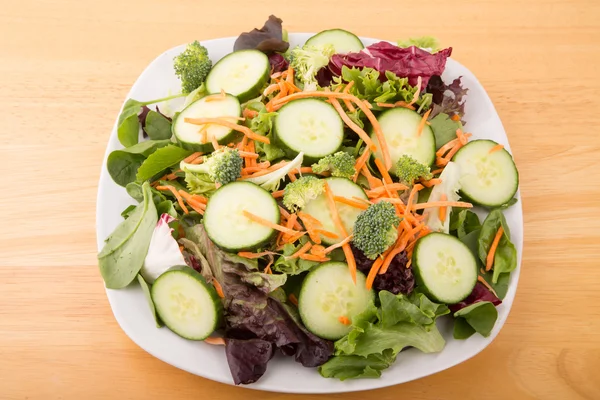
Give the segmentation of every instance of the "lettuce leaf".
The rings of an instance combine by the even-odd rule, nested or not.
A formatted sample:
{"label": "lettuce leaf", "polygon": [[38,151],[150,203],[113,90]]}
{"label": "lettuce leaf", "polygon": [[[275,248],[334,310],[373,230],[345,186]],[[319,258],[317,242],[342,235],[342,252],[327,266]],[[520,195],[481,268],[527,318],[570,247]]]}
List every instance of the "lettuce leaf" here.
{"label": "lettuce leaf", "polygon": [[487,337],[490,335],[498,316],[498,313],[494,304],[487,301],[481,301],[461,309],[454,313],[455,320],[454,331],[453,335],[455,339],[466,339],[476,332],[481,334],[482,336]]}
{"label": "lettuce leaf", "polygon": [[494,209],[489,213],[484,222],[481,229],[478,240],[478,252],[481,262],[485,265],[488,253],[497,231],[502,225],[504,233],[501,238],[495,253],[493,268],[493,273],[492,282],[497,283],[501,273],[509,273],[516,269],[517,263],[517,253],[515,245],[510,240],[510,231],[501,209]]}
{"label": "lettuce leaf", "polygon": [[398,40],[397,43],[398,46],[404,48],[414,46],[418,47],[422,49],[426,49],[432,53],[438,52],[441,48],[440,44],[437,38],[430,36],[421,36],[423,37],[410,38],[403,40]]}
{"label": "lettuce leaf", "polygon": [[386,291],[379,291],[380,306],[379,310],[372,306],[352,320],[352,329],[349,334],[335,343],[336,356],[320,367],[320,374],[325,377],[334,377],[340,379],[379,377],[382,370],[390,366],[394,361],[399,352],[408,347],[414,347],[426,353],[441,351],[445,345],[445,341],[436,327],[435,322],[438,317],[449,313],[447,306],[431,302],[423,293],[415,292],[409,296],[395,295]]}
{"label": "lettuce leaf", "polygon": [[252,31],[243,33],[238,37],[234,44],[234,51],[237,51],[247,49],[256,49],[266,53],[278,52],[283,53],[288,49],[289,43],[283,39],[282,20],[272,14],[261,29],[253,29]]}
{"label": "lettuce leaf", "polygon": [[433,107],[429,118],[432,119],[440,113],[444,113],[450,116],[456,114],[460,116],[463,124],[466,122],[462,121],[465,111],[465,97],[468,91],[468,89],[462,87],[461,77],[454,79],[451,84],[446,85],[439,75],[434,75],[429,81],[426,91],[432,95]]}

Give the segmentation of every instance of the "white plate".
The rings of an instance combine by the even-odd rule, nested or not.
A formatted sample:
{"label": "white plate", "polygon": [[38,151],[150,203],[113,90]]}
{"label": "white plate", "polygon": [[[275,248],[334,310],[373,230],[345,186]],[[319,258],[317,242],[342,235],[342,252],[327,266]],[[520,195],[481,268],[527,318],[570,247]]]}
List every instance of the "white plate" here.
{"label": "white plate", "polygon": [[[373,389],[408,382],[452,367],[472,357],[483,350],[496,336],[506,321],[515,295],[520,270],[523,236],[523,220],[521,203],[519,202],[505,212],[518,253],[518,268],[511,275],[510,287],[502,304],[498,308],[499,316],[491,336],[486,339],[477,334],[466,340],[453,340],[451,319],[440,320],[438,325],[447,342],[445,349],[437,354],[425,354],[413,349],[402,352],[394,365],[383,373],[382,378],[342,381],[322,378],[316,369],[304,368],[289,358],[278,356],[269,363],[266,373],[258,382],[244,387],[270,391],[296,393],[333,393]],[[123,331],[138,345],[152,355],[178,368],[209,379],[233,385],[223,348],[183,339],[164,328],[156,328],[142,291],[136,283],[127,288],[120,290],[107,290],[107,295],[114,314]],[[472,73],[453,59],[449,59],[443,77],[446,82],[461,75],[463,86],[469,88],[466,105],[466,129],[477,138],[489,138],[503,144],[510,151],[508,140],[500,119],[487,93]],[[97,243],[99,251],[105,239],[122,220],[120,213],[128,205],[134,203],[124,189],[113,182],[106,169],[106,158],[110,152],[121,147],[117,138],[117,127],[115,123],[106,151],[100,178],[97,205]],[[186,47],[182,45],[168,50],[153,60],[136,81],[127,97],[142,100],[156,99],[179,92],[180,84],[173,72],[172,59]],[[214,62],[231,52],[235,38],[224,38],[203,42]],[[291,46],[304,43],[312,34],[299,33],[290,35]],[[366,46],[375,43],[378,39],[360,38]]]}

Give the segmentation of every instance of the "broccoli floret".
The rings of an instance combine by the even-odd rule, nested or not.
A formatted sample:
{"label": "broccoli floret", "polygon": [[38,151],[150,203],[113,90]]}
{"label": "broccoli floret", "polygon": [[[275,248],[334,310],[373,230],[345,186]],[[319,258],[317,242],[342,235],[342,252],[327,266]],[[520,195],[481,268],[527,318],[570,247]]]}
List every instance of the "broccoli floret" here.
{"label": "broccoli floret", "polygon": [[243,160],[237,149],[222,148],[216,151],[210,156],[205,156],[202,164],[189,164],[182,161],[179,167],[187,173],[185,179],[191,192],[197,194],[211,192],[215,190],[217,185],[225,185],[238,179],[241,175]]}
{"label": "broccoli floret", "polygon": [[309,201],[316,199],[319,195],[323,193],[325,188],[324,181],[312,176],[304,176],[289,184],[285,187],[283,199],[283,203],[286,208],[293,211],[304,208]]}
{"label": "broccoli floret", "polygon": [[174,58],[174,68],[176,75],[180,78],[182,85],[182,92],[189,93],[200,87],[205,80],[212,66],[212,62],[208,55],[208,50],[197,41],[195,41],[187,45],[186,49],[180,54]]}
{"label": "broccoli floret", "polygon": [[395,173],[398,177],[402,183],[412,186],[417,179],[421,178],[427,180],[431,179],[433,175],[431,173],[429,167],[420,163],[409,155],[402,155],[399,159],[396,164]]}
{"label": "broccoli floret", "polygon": [[330,170],[332,176],[337,177],[342,177],[350,179],[356,172],[354,165],[355,159],[349,154],[343,151],[340,151],[332,155],[329,155],[319,160],[319,162],[312,165],[312,168],[315,173],[322,173]]}
{"label": "broccoli floret", "polygon": [[317,47],[308,45],[301,47],[297,47],[291,51],[291,67],[295,70],[297,79],[304,85],[303,90],[306,91],[313,91],[317,89],[317,84],[316,75],[319,70],[328,64],[331,57],[335,52],[333,45],[326,45]]}
{"label": "broccoli floret", "polygon": [[397,215],[394,207],[390,202],[381,201],[370,206],[357,217],[354,227],[352,240],[355,247],[362,251],[367,258],[374,259],[393,245],[398,236],[397,229],[401,219]]}
{"label": "broccoli floret", "polygon": [[278,190],[281,183],[281,180],[285,178],[290,171],[300,168],[302,164],[303,158],[304,153],[300,152],[293,160],[288,162],[286,165],[267,174],[257,177],[245,179],[245,181],[251,182],[256,184],[271,192]]}

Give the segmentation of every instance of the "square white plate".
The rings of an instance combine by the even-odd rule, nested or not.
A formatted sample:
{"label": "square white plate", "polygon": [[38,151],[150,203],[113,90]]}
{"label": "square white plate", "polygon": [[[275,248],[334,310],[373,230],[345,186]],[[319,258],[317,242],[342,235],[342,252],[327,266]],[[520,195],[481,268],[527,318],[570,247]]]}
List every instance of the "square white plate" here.
{"label": "square white plate", "polygon": [[[483,350],[497,335],[507,318],[515,295],[520,271],[523,237],[523,223],[522,208],[520,201],[505,212],[518,253],[518,267],[511,275],[510,287],[504,301],[498,308],[498,319],[490,337],[484,338],[477,334],[466,340],[453,340],[451,318],[442,318],[438,325],[447,342],[445,349],[441,353],[425,354],[413,349],[402,352],[394,365],[383,373],[381,378],[342,381],[322,378],[316,369],[304,368],[290,358],[277,356],[270,362],[266,373],[258,382],[244,387],[270,391],[296,393],[333,393],[373,389],[408,382],[452,367],[472,357]],[[223,347],[183,339],[165,328],[157,329],[143,294],[137,283],[120,290],[107,290],[107,295],[115,317],[123,330],[135,343],[152,355],[178,368],[209,379],[233,385]],[[510,151],[508,139],[498,115],[487,93],[472,73],[453,59],[448,59],[443,78],[446,83],[461,75],[463,86],[469,89],[466,102],[466,129],[477,138],[489,138],[503,144]],[[120,213],[127,205],[136,203],[127,195],[126,190],[113,182],[106,169],[106,158],[111,151],[122,147],[117,138],[116,121],[107,147],[100,178],[97,202],[97,243],[99,252],[105,239],[122,220]],[[180,92],[180,83],[173,71],[173,58],[184,49],[185,44],[171,49],[160,55],[146,68],[134,84],[127,97],[142,101],[163,97]],[[232,51],[235,38],[231,37],[202,42],[214,62]],[[313,34],[307,33],[290,34],[291,47],[302,44]],[[366,46],[380,41],[376,39],[360,38]],[[168,105],[176,108],[175,101]]]}

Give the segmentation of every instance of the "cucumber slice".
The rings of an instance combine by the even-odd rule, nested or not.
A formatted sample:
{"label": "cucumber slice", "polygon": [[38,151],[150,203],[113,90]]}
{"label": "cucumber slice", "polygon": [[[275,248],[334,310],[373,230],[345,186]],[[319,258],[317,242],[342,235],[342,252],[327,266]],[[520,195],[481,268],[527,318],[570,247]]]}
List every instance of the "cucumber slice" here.
{"label": "cucumber slice", "polygon": [[491,140],[473,140],[458,151],[453,158],[461,170],[461,196],[474,203],[491,208],[500,206],[510,201],[514,196],[518,188],[519,180],[518,171],[510,154],[504,148],[490,153],[491,149],[499,143]]}
{"label": "cucumber slice", "polygon": [[177,266],[161,275],[152,286],[151,295],[157,313],[166,326],[175,333],[184,338],[192,340],[202,340],[209,336],[218,327],[222,314],[222,304],[213,286],[206,283],[201,274],[187,266]]}
{"label": "cucumber slice", "polygon": [[[194,102],[184,109],[176,118],[172,126],[172,130],[178,142],[188,149],[196,151],[207,152],[215,150],[214,149],[210,138],[215,137],[220,144],[226,144],[230,142],[237,136],[236,132],[227,127],[213,124],[206,127],[206,143],[202,140],[204,135],[200,133],[201,129],[206,125],[197,125],[185,122],[185,118],[240,117],[242,112],[239,100],[235,96],[227,95],[223,98],[221,94],[204,97]],[[232,118],[232,122],[236,121]]]}
{"label": "cucumber slice", "polygon": [[356,285],[352,280],[347,264],[342,262],[326,262],[311,271],[306,277],[302,285],[298,300],[299,313],[304,324],[309,331],[322,338],[336,340],[346,335],[351,329],[351,325],[346,325],[340,321],[340,317],[351,319],[362,312],[373,302],[374,294],[372,290],[367,290],[365,285],[366,277],[358,270]]}
{"label": "cucumber slice", "polygon": [[364,45],[360,39],[354,34],[348,31],[340,29],[331,29],[329,30],[325,30],[318,33],[307,40],[305,44],[318,47],[318,46],[330,44],[334,47],[336,53],[360,52],[364,47]]}
{"label": "cucumber slice", "polygon": [[222,89],[227,93],[237,96],[240,102],[243,103],[259,95],[262,88],[269,78],[270,68],[270,64],[267,56],[259,50],[242,50],[230,54],[224,57],[214,65],[208,75],[205,83],[208,93],[220,93]]}
{"label": "cucumber slice", "polygon": [[[427,125],[424,126],[420,135],[418,135],[418,127],[423,117],[416,112],[405,108],[398,107],[382,112],[377,119],[383,132],[393,165],[403,155],[409,155],[424,165],[431,166],[435,160],[435,137],[431,128]],[[377,147],[376,156],[382,158],[381,146],[373,130],[371,128],[371,137]]]}
{"label": "cucumber slice", "polygon": [[448,304],[455,304],[467,297],[472,291],[477,281],[477,262],[468,247],[457,238],[448,234],[440,233],[430,233],[417,241],[412,258],[412,263],[418,285],[433,300]]}
{"label": "cucumber slice", "polygon": [[223,186],[216,191],[209,199],[204,216],[204,224],[207,234],[215,244],[226,250],[234,252],[254,249],[268,242],[275,234],[276,230],[252,221],[242,214],[244,210],[275,224],[280,222],[280,213],[277,203],[270,193],[262,188],[250,182],[237,181]]}
{"label": "cucumber slice", "polygon": [[[322,241],[327,244],[334,244],[344,239],[343,234],[339,232],[331,216],[328,205],[326,194],[322,194],[315,199],[308,202],[302,211],[312,216],[321,222],[324,230],[339,234],[337,239],[329,238],[325,236],[321,236]],[[349,179],[337,177],[331,177],[325,179],[334,195],[348,198],[357,197],[367,200],[368,198],[363,189]],[[336,203],[338,212],[343,225],[349,235],[352,233],[356,219],[363,210],[341,203]]]}
{"label": "cucumber slice", "polygon": [[323,157],[334,153],[340,148],[344,137],[344,126],[341,118],[333,106],[321,100],[313,99],[298,99],[290,102],[281,108],[278,114],[275,118],[274,129],[276,139],[286,150],[288,156],[292,157],[303,151],[306,162],[314,162]]}

